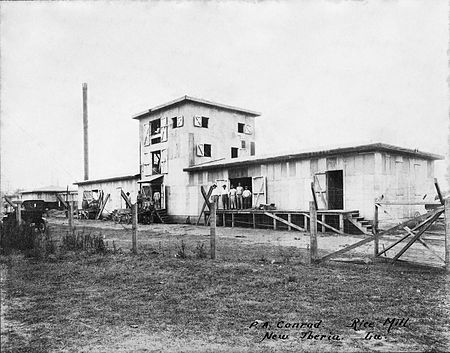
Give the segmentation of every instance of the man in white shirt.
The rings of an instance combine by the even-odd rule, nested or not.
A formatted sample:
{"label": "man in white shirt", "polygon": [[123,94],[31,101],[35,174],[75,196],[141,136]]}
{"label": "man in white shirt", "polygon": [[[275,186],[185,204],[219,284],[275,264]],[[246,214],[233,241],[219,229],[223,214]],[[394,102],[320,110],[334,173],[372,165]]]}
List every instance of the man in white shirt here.
{"label": "man in white shirt", "polygon": [[237,191],[232,184],[230,190],[229,195],[230,209],[236,209],[236,195]]}
{"label": "man in white shirt", "polygon": [[251,198],[252,194],[250,190],[249,190],[246,185],[245,187],[242,195],[243,199],[244,207],[246,209],[251,208]]}
{"label": "man in white shirt", "polygon": [[238,183],[238,185],[236,189],[237,207],[238,209],[242,209],[243,207],[243,195],[242,197],[243,191],[243,186],[242,188],[241,183]]}

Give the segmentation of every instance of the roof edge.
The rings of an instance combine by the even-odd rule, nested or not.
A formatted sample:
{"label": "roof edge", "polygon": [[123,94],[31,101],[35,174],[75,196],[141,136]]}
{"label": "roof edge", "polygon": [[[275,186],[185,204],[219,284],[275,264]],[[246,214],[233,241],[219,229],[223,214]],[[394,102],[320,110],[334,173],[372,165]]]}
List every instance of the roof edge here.
{"label": "roof edge", "polygon": [[130,175],[111,177],[107,178],[95,179],[82,181],[73,183],[75,185],[85,185],[97,183],[106,182],[118,181],[123,180],[127,180],[131,179],[140,178],[140,174],[139,173],[137,174]]}
{"label": "roof edge", "polygon": [[182,170],[186,172],[213,169],[217,169],[223,167],[229,167],[238,165],[253,164],[264,162],[273,162],[281,160],[304,159],[325,156],[334,156],[339,154],[360,153],[366,153],[379,151],[382,152],[394,152],[411,156],[414,156],[429,160],[443,160],[445,156],[396,146],[382,143],[371,143],[373,144],[360,145],[349,147],[345,147],[321,150],[286,154],[271,156],[263,156],[250,159],[237,160],[233,161],[229,160],[222,164],[203,164],[187,167]]}
{"label": "roof edge", "polygon": [[153,113],[165,108],[175,105],[184,101],[189,101],[209,106],[217,107],[226,110],[234,111],[244,113],[256,117],[262,114],[259,112],[233,106],[228,105],[190,96],[184,94],[184,96],[160,105],[154,107],[140,113],[138,113],[132,116],[132,120],[133,119],[139,120]]}

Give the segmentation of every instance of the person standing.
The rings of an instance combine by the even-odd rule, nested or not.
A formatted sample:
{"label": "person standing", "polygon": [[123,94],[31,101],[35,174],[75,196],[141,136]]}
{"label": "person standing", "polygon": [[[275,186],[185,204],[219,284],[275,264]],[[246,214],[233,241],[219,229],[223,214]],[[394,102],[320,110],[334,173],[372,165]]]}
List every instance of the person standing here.
{"label": "person standing", "polygon": [[242,188],[241,183],[238,183],[238,185],[236,189],[237,208],[238,209],[242,209],[243,207],[243,195],[242,197],[243,191],[243,186]]}
{"label": "person standing", "polygon": [[222,198],[223,209],[229,209],[228,198],[229,191],[228,190],[226,185],[223,185],[221,192]]}
{"label": "person standing", "polygon": [[215,183],[212,187],[213,189],[213,190],[210,197],[210,202],[212,202],[216,204],[216,210],[218,207],[218,200],[220,196],[221,192]]}
{"label": "person standing", "polygon": [[230,210],[231,209],[236,209],[236,191],[237,193],[236,187],[235,189],[233,185],[232,184],[229,193]]}
{"label": "person standing", "polygon": [[160,209],[161,207],[161,193],[158,191],[156,191],[155,193],[154,191],[153,198],[156,209]]}
{"label": "person standing", "polygon": [[246,185],[245,187],[242,195],[243,199],[244,207],[246,209],[251,208],[251,200],[252,194],[250,190],[249,190]]}

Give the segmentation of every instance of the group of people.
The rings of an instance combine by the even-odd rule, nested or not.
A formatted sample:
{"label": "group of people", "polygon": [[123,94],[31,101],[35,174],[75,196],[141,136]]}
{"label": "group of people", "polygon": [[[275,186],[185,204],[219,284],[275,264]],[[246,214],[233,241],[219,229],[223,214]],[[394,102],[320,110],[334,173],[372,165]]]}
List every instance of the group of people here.
{"label": "group of people", "polygon": [[252,207],[252,193],[247,186],[242,187],[242,186],[239,182],[236,188],[232,184],[229,191],[226,184],[221,187],[214,185],[214,189],[211,196],[213,201],[219,206],[218,200],[221,199],[223,209],[247,209]]}

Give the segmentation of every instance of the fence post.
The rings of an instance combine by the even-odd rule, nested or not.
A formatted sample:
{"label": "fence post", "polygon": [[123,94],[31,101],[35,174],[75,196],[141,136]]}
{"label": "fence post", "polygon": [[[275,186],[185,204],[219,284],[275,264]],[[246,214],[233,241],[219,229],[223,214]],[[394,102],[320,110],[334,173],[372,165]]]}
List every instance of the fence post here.
{"label": "fence post", "polygon": [[215,259],[216,241],[216,204],[215,199],[210,205],[210,251],[211,259]]}
{"label": "fence post", "polygon": [[21,210],[21,203],[17,203],[16,208],[16,219],[18,224],[20,225],[22,223]]}
{"label": "fence post", "polygon": [[310,204],[310,262],[313,263],[317,260],[317,212],[314,201],[311,201]]}
{"label": "fence post", "polygon": [[73,231],[74,226],[73,217],[73,206],[72,202],[69,202],[68,209],[68,220],[70,231]]}
{"label": "fence post", "polygon": [[377,232],[378,234],[378,222],[379,212],[377,202],[375,199],[374,210],[374,219],[373,224],[374,244],[374,258],[376,258],[379,252],[379,238]]}
{"label": "fence post", "polygon": [[138,212],[137,203],[134,203],[132,206],[132,250],[133,254],[137,254],[137,241],[138,221]]}
{"label": "fence post", "polygon": [[447,271],[450,271],[450,198],[445,199],[445,266]]}

